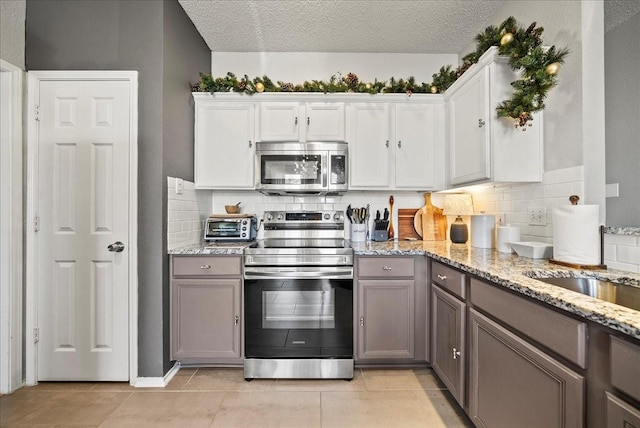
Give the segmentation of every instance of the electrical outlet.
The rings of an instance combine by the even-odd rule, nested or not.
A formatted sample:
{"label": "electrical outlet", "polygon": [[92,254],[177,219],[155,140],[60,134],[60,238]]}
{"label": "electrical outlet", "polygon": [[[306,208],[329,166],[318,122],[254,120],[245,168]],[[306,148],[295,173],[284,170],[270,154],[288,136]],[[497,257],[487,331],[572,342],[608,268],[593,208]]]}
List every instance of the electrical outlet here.
{"label": "electrical outlet", "polygon": [[542,207],[536,208],[528,208],[527,212],[528,214],[528,224],[530,225],[547,226],[547,219],[546,208]]}
{"label": "electrical outlet", "polygon": [[496,220],[496,224],[500,226],[506,226],[506,218],[505,213],[495,213]]}
{"label": "electrical outlet", "polygon": [[179,195],[183,194],[184,188],[184,183],[183,179],[179,178],[176,178],[176,183],[175,190],[177,195]]}

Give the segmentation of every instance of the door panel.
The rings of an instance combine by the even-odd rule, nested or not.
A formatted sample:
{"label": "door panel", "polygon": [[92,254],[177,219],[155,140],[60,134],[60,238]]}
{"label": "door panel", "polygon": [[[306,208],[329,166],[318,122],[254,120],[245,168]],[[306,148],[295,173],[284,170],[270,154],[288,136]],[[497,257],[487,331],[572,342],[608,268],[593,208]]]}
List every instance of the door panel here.
{"label": "door panel", "polygon": [[[43,81],[39,82],[38,161],[37,203],[41,229],[37,232],[37,258],[38,324],[40,339],[38,346],[38,380],[129,380],[129,271],[128,260],[129,214],[130,83],[126,81]],[[110,252],[106,247],[117,241],[123,242],[126,248],[121,252]]]}

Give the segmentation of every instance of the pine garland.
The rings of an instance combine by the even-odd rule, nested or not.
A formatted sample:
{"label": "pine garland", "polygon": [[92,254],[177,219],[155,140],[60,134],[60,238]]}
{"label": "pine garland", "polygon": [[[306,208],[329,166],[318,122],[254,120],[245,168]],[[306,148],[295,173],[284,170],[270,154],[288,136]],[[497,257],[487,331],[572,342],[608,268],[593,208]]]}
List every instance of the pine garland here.
{"label": "pine garland", "polygon": [[200,73],[200,81],[191,87],[193,92],[234,92],[252,94],[259,92],[306,92],[339,93],[347,92],[376,94],[381,93],[405,93],[409,96],[414,93],[442,93],[448,88],[492,46],[498,46],[500,55],[509,57],[509,66],[520,73],[520,78],[511,83],[514,90],[512,97],[500,103],[496,109],[499,117],[512,117],[515,121],[515,127],[531,125],[532,113],[545,109],[544,101],[549,90],[557,84],[557,72],[569,51],[552,46],[548,48],[543,48],[541,36],[544,30],[534,22],[525,29],[518,24],[514,17],[509,17],[497,27],[489,26],[475,38],[477,43],[476,50],[463,57],[461,65],[454,70],[451,65],[441,67],[438,73],[433,74],[431,83],[418,83],[413,76],[397,80],[393,77],[386,81],[361,82],[354,73],[332,75],[328,81],[313,80],[297,84],[281,81],[273,82],[267,75],[251,79],[246,75],[239,78],[229,71],[225,76],[215,78],[209,74]]}

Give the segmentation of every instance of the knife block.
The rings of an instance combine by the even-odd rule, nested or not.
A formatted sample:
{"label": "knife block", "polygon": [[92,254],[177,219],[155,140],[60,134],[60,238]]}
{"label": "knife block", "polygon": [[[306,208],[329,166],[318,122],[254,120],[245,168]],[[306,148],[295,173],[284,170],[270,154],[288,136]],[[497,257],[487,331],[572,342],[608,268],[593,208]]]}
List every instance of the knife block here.
{"label": "knife block", "polygon": [[372,236],[372,240],[375,241],[387,241],[389,238],[388,231],[386,230],[374,230]]}

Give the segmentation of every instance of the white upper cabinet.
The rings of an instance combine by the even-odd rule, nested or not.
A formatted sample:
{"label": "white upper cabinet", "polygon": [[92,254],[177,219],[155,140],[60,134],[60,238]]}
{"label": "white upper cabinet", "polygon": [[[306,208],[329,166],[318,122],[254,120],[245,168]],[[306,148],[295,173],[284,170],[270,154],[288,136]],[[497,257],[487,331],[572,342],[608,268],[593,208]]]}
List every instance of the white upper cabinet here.
{"label": "white upper cabinet", "polygon": [[350,126],[349,145],[350,167],[350,189],[375,190],[397,189],[436,190],[443,188],[444,176],[444,134],[443,129],[444,111],[441,99],[431,103],[406,102],[390,103],[355,103],[350,106],[349,114]]}
{"label": "white upper cabinet", "polygon": [[259,141],[345,141],[345,108],[344,103],[312,102],[307,103],[301,102],[260,102],[259,126]]}
{"label": "white upper cabinet", "polygon": [[391,149],[389,118],[389,107],[387,103],[353,103],[350,107],[349,115],[350,123],[349,152],[350,172],[349,189],[390,188],[390,153]]}
{"label": "white upper cabinet", "polygon": [[444,176],[444,109],[442,104],[395,104],[395,138],[394,142],[395,162],[395,187],[401,189],[437,190],[443,188]]}
{"label": "white upper cabinet", "polygon": [[446,91],[444,96],[447,113],[447,122],[449,157],[449,179],[451,187],[488,181],[503,182],[532,182],[541,181],[543,170],[543,118],[541,113],[536,113],[530,127],[516,129],[511,118],[498,118],[496,110],[498,104],[511,96],[513,90],[510,83],[518,78],[518,74],[512,70],[508,64],[508,58],[497,55],[497,48],[491,48]]}
{"label": "white upper cabinet", "polygon": [[214,101],[209,94],[194,94],[195,102],[195,126],[194,163],[195,187],[201,189],[253,189],[255,185],[254,180],[254,159],[255,141],[254,137],[255,115],[255,108],[253,103],[240,102],[220,102]]}

